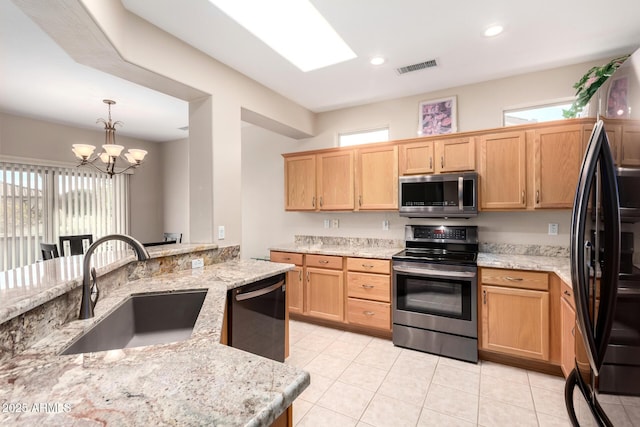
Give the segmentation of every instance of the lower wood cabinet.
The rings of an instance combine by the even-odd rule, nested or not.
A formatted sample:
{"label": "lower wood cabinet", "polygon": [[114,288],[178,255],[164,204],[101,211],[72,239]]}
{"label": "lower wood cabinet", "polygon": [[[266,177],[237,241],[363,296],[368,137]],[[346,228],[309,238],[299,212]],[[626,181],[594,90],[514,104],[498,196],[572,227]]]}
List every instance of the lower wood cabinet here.
{"label": "lower wood cabinet", "polygon": [[481,331],[481,348],[485,350],[545,361],[549,361],[549,304],[548,277],[547,273],[530,272],[513,270],[490,269],[481,269],[481,278],[482,282],[480,295]]}
{"label": "lower wood cabinet", "polygon": [[343,271],[308,267],[306,270],[306,281],[305,285],[306,303],[306,315],[332,321],[342,322],[344,319],[344,288]]}
{"label": "lower wood cabinet", "polygon": [[347,318],[349,323],[355,324],[367,327],[386,330],[390,329],[391,322],[390,313],[390,304],[382,302],[365,300],[354,298],[348,298],[347,307]]}
{"label": "lower wood cabinet", "polygon": [[566,378],[575,366],[575,329],[576,323],[575,312],[575,308],[572,289],[566,284],[562,282],[562,293],[560,299],[561,339],[561,368],[563,373]]}

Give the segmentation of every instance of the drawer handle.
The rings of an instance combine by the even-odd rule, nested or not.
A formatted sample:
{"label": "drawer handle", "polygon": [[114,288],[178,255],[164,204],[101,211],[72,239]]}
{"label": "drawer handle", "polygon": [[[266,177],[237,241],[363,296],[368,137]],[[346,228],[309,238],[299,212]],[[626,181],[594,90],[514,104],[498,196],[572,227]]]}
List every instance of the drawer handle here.
{"label": "drawer handle", "polygon": [[362,284],[361,287],[365,289],[373,289],[375,286],[374,285]]}
{"label": "drawer handle", "polygon": [[365,268],[373,268],[374,266],[375,265],[368,264],[364,264],[363,262],[362,267]]}
{"label": "drawer handle", "polygon": [[312,201],[312,207],[315,208],[316,206],[316,198],[317,197],[313,196]]}
{"label": "drawer handle", "polygon": [[375,312],[369,311],[363,311],[363,314],[367,316],[374,316],[375,314]]}
{"label": "drawer handle", "polygon": [[289,257],[285,257],[282,259],[289,261],[287,260],[291,260],[291,258]]}
{"label": "drawer handle", "polygon": [[327,260],[319,260],[318,262],[321,264],[327,264],[330,262]]}
{"label": "drawer handle", "polygon": [[523,278],[515,277],[506,276],[505,279],[511,281],[518,282],[523,281]]}
{"label": "drawer handle", "polygon": [[571,293],[566,290],[564,290],[564,295],[566,295],[570,297],[571,295]]}
{"label": "drawer handle", "polygon": [[571,335],[575,337],[575,327],[573,327],[571,333],[573,334]]}

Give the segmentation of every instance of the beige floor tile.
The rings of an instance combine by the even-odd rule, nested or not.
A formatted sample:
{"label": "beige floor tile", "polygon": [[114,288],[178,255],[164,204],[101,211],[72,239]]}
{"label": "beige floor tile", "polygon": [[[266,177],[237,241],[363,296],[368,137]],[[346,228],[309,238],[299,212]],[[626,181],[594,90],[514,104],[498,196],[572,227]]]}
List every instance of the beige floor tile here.
{"label": "beige floor tile", "polygon": [[624,405],[624,407],[625,411],[629,418],[633,426],[640,426],[640,406],[630,406]]}
{"label": "beige floor tile", "polygon": [[432,383],[454,388],[467,393],[478,395],[480,386],[480,374],[468,371],[455,367],[439,363],[436,368],[432,379]]}
{"label": "beige floor tile", "polygon": [[339,378],[350,363],[348,360],[338,358],[321,353],[303,368],[313,374],[314,373],[335,379]]}
{"label": "beige floor tile", "polygon": [[359,419],[375,393],[364,389],[337,381],[336,381],[317,402],[318,405],[352,418]]}
{"label": "beige floor tile", "polygon": [[527,374],[527,371],[522,369],[492,362],[483,362],[481,371],[483,375],[488,375],[512,381],[518,382],[529,385],[529,378]]}
{"label": "beige floor tile", "polygon": [[564,393],[536,387],[531,387],[531,394],[532,392],[536,412],[551,415],[559,418],[563,418],[567,417],[567,412],[565,404]]}
{"label": "beige floor tile", "polygon": [[620,400],[623,405],[630,406],[640,406],[640,396],[620,396]]}
{"label": "beige floor tile", "polygon": [[401,351],[396,363],[409,363],[414,365],[425,366],[430,366],[435,365],[439,362],[440,358],[439,356],[432,354],[403,348]]}
{"label": "beige floor tile", "polygon": [[395,376],[390,374],[384,379],[377,392],[379,394],[390,397],[419,406],[423,405],[430,384],[430,380],[424,380],[417,377],[413,377]]}
{"label": "beige floor tile", "polygon": [[[480,395],[506,403],[522,407],[531,410],[535,410],[531,389],[529,385],[500,378],[487,375],[482,375],[480,383]],[[555,393],[549,390],[548,393]],[[537,389],[541,391],[546,389]],[[564,403],[563,398],[561,403]]]}
{"label": "beige floor tile", "polygon": [[621,396],[608,394],[602,394],[598,393],[597,398],[598,401],[602,404],[602,403],[613,404],[622,404]]}
{"label": "beige floor tile", "polygon": [[571,424],[568,418],[560,418],[538,412],[537,415],[539,427],[571,427]]}
{"label": "beige floor tile", "polygon": [[486,427],[503,426],[533,427],[537,427],[538,423],[535,411],[508,404],[485,397],[481,395],[479,406],[478,425]]}
{"label": "beige floor tile", "polygon": [[408,403],[378,394],[376,394],[371,401],[364,414],[360,420],[375,427],[390,427],[415,426],[419,418],[421,408],[416,405],[412,405]]}
{"label": "beige floor tile", "polygon": [[355,343],[347,341],[341,341],[336,339],[323,351],[323,355],[324,354],[344,359],[351,361],[366,347],[366,344],[360,343]]}
{"label": "beige floor tile", "polygon": [[467,371],[475,373],[480,373],[483,362],[480,361],[477,363],[468,362],[450,358],[446,357],[440,357],[439,362],[437,363],[444,365],[453,367]]}
{"label": "beige floor tile", "polygon": [[366,345],[372,341],[372,337],[365,335],[346,331],[339,335],[335,340],[342,341]]}
{"label": "beige floor tile", "polygon": [[328,338],[335,339],[344,333],[344,331],[339,329],[331,328],[327,327],[319,326],[314,330],[313,329],[312,334],[325,337]]}
{"label": "beige floor tile", "polygon": [[297,425],[307,412],[314,406],[313,403],[304,400],[299,398],[294,401],[293,406],[293,424]]}
{"label": "beige floor tile", "polygon": [[300,427],[345,427],[356,426],[357,420],[319,406],[314,405],[301,420],[297,425]]}
{"label": "beige floor tile", "polygon": [[631,420],[624,406],[620,405],[601,403],[602,407],[612,423],[616,427],[628,427],[637,426],[637,424],[632,424]]}
{"label": "beige floor tile", "polygon": [[432,383],[429,389],[425,400],[424,407],[431,410],[448,415],[458,417],[476,424],[478,417],[478,395],[463,392],[457,389],[437,384]]}
{"label": "beige floor tile", "polygon": [[529,385],[532,387],[538,387],[560,392],[564,392],[565,383],[565,379],[562,377],[545,374],[531,371],[528,371],[527,373],[529,380]]}
{"label": "beige floor tile", "polygon": [[386,350],[389,349],[396,349],[398,353],[402,350],[398,347],[395,347],[390,339],[379,338],[373,337],[369,343],[368,342],[367,347],[375,348],[380,349]]}
{"label": "beige floor tile", "polygon": [[289,357],[285,361],[285,363],[299,368],[302,368],[310,362],[320,354],[316,351],[309,350],[295,346],[290,346],[290,353]]}
{"label": "beige floor tile", "polygon": [[359,422],[358,423],[356,427],[376,427],[369,424],[365,423],[361,421]]}
{"label": "beige floor tile", "polygon": [[387,375],[387,371],[354,362],[349,365],[338,379],[339,381],[359,387],[369,391],[376,392]]}
{"label": "beige floor tile", "polygon": [[354,360],[356,362],[384,370],[388,370],[392,367],[400,352],[398,348],[383,346],[372,346],[369,343],[359,354]]}
{"label": "beige floor tile", "polygon": [[476,426],[476,424],[462,419],[443,414],[424,408],[423,409],[418,422],[417,427],[471,427]]}
{"label": "beige floor tile", "polygon": [[303,338],[296,342],[296,347],[297,347],[312,351],[320,352],[327,348],[334,340],[334,339],[322,336],[316,335],[312,333]]}
{"label": "beige floor tile", "polygon": [[313,403],[317,402],[320,398],[333,383],[335,380],[318,374],[312,373],[310,380],[310,385],[300,394],[299,398],[307,401]]}
{"label": "beige floor tile", "polygon": [[317,329],[319,327],[318,326],[310,323],[293,320],[289,320],[289,328],[290,332],[300,332],[309,333]]}

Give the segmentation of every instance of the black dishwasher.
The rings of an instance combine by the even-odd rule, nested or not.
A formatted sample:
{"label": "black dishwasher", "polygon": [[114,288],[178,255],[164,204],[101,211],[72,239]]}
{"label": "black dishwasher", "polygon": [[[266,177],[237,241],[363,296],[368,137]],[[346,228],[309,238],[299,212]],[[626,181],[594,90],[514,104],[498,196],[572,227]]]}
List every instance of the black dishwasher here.
{"label": "black dishwasher", "polygon": [[282,362],[284,362],[285,338],[285,274],[283,273],[259,281],[230,290],[228,297],[228,337],[229,345],[258,355]]}

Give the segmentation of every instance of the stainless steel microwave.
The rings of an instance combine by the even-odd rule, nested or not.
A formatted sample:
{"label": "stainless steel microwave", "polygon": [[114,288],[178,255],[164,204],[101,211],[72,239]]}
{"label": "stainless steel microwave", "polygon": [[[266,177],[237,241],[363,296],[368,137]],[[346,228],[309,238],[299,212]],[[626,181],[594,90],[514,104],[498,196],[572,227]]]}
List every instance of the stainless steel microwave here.
{"label": "stainless steel microwave", "polygon": [[400,202],[399,211],[401,216],[421,218],[428,218],[467,217],[477,216],[478,211],[477,192],[477,186],[478,178],[475,172],[412,176],[403,176],[399,178],[399,198]]}

